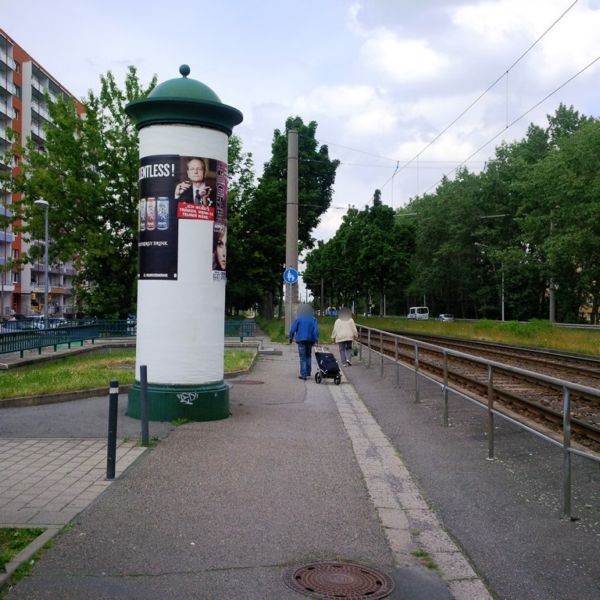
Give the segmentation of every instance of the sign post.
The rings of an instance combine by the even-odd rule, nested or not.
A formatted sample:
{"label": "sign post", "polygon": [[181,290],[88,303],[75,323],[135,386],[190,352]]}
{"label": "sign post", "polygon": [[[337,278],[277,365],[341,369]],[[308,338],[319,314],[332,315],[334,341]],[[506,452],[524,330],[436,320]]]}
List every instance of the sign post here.
{"label": "sign post", "polygon": [[181,77],[162,82],[144,99],[130,102],[125,109],[139,130],[140,148],[139,191],[139,249],[136,380],[130,391],[127,412],[129,416],[140,418],[140,365],[146,365],[148,378],[148,419],[164,421],[180,418],[197,421],[226,418],[229,414],[228,388],[224,381],[224,316],[226,272],[227,198],[227,173],[228,139],[233,127],[243,120],[240,111],[224,104],[208,86],[188,77],[191,68],[183,64],[180,69]]}
{"label": "sign post", "polygon": [[293,320],[293,292],[294,288],[293,286],[297,284],[299,276],[298,272],[295,268],[289,267],[283,272],[283,279],[286,285],[287,308],[286,313],[286,335],[289,335],[289,331]]}

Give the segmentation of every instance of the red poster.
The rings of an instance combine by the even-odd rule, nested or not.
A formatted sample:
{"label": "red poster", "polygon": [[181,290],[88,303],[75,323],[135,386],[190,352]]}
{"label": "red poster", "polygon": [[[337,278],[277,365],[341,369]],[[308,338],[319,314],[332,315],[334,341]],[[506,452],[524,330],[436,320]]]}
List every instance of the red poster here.
{"label": "red poster", "polygon": [[182,219],[203,220],[214,221],[215,217],[215,208],[211,206],[196,205],[191,203],[179,202],[177,205],[177,218]]}

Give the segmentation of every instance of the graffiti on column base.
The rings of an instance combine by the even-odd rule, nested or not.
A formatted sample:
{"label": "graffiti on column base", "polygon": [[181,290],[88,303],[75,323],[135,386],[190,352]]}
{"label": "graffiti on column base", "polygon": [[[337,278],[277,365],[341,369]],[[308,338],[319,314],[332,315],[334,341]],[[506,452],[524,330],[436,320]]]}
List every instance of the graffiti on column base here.
{"label": "graffiti on column base", "polygon": [[177,397],[181,403],[189,405],[192,405],[194,401],[198,398],[198,393],[196,392],[182,392],[178,394],[177,393]]}

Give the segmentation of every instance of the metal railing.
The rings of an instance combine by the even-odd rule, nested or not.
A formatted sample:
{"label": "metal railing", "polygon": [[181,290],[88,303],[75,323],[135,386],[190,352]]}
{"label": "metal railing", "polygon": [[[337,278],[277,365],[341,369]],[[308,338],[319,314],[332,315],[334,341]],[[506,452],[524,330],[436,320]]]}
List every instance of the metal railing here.
{"label": "metal railing", "polygon": [[[93,339],[117,337],[130,337],[136,335],[136,326],[134,322],[123,320],[70,320],[50,318],[48,330],[44,325],[43,317],[17,321],[6,321],[0,324],[3,331],[0,335],[0,354],[32,349],[55,345],[52,339],[58,339],[62,336],[77,336],[70,341],[80,341],[79,335],[87,331],[93,333],[93,337],[88,336],[82,339]],[[59,340],[58,344],[66,343]]]}
{"label": "metal railing", "polygon": [[[0,354],[20,352],[22,358],[24,350],[38,349],[39,354],[43,347],[62,345],[82,341],[118,337],[135,337],[137,331],[136,322],[132,320],[116,320],[98,319],[68,320],[49,318],[49,329],[44,328],[43,319],[39,318],[35,320],[7,321],[1,323],[0,344]],[[239,337],[242,342],[245,337],[254,337],[257,330],[255,320],[225,320],[225,337]]]}
{"label": "metal railing", "polygon": [[[366,366],[371,368],[373,352],[380,354],[380,375],[383,376],[385,359],[396,363],[396,386],[400,381],[400,366],[411,368],[400,362],[398,348],[400,342],[413,347],[415,379],[415,402],[420,402],[420,394],[419,375],[442,387],[442,425],[448,427],[448,392],[452,391],[462,397],[487,410],[488,460],[495,459],[494,433],[494,418],[498,416],[563,450],[563,517],[571,519],[572,479],[572,455],[575,454],[600,464],[600,456],[571,447],[571,393],[576,392],[600,398],[600,390],[568,381],[464,353],[377,329],[357,325],[360,343],[359,350],[359,359],[363,361],[363,346],[367,348]],[[494,373],[497,371],[519,375],[561,388],[563,397],[562,406],[562,442],[518,420],[495,408]],[[467,394],[463,390],[453,387],[448,378],[448,356],[483,365],[487,368],[487,404]],[[440,354],[443,362],[443,376],[441,381],[419,371],[419,348]],[[394,356],[383,353],[384,339],[394,342]],[[366,337],[366,345],[362,340]]]}
{"label": "metal railing", "polygon": [[17,331],[12,331],[0,334],[0,354],[19,352],[22,359],[25,350],[33,350],[37,349],[40,355],[43,348],[53,346],[55,351],[59,345],[65,344],[70,348],[72,343],[81,343],[82,347],[85,340],[91,340],[92,342],[100,336],[99,328],[95,325],[81,325],[79,326],[61,327],[53,329],[29,329]]}
{"label": "metal railing", "polygon": [[246,319],[242,320],[225,320],[225,337],[239,337],[241,342],[243,342],[244,337],[255,337],[257,328],[256,323],[253,319]]}

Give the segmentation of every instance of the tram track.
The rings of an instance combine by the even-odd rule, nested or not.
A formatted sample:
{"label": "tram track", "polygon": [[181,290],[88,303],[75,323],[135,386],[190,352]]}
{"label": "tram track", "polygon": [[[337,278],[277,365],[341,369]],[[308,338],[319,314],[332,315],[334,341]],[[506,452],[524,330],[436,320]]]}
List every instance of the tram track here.
{"label": "tram track", "polygon": [[[533,421],[551,430],[557,438],[562,432],[563,387],[503,367],[516,367],[596,389],[600,388],[600,361],[587,357],[467,340],[401,332],[372,331],[370,342],[373,349],[406,365],[415,366],[415,341],[426,343],[419,344],[418,359],[418,369],[440,383],[444,382],[444,355],[445,353],[448,383],[454,388],[468,395],[486,407],[490,399],[490,390],[495,408],[506,412],[523,420]],[[600,450],[600,402],[598,397],[577,391],[571,394],[571,427],[574,439],[583,445],[596,451]],[[464,354],[495,362],[493,377],[490,388],[488,367]],[[360,340],[366,346],[369,342],[368,329],[360,328]],[[444,351],[444,349],[460,352],[460,357]]]}

